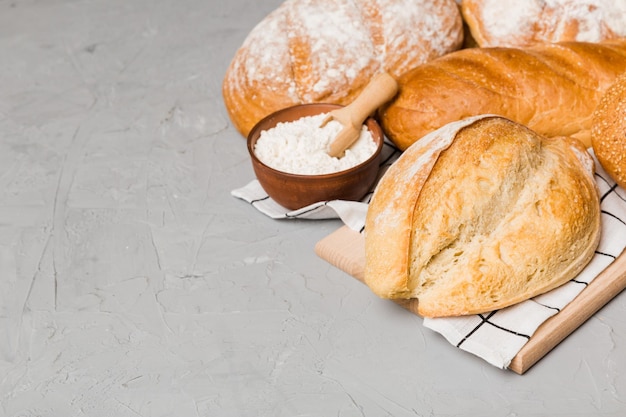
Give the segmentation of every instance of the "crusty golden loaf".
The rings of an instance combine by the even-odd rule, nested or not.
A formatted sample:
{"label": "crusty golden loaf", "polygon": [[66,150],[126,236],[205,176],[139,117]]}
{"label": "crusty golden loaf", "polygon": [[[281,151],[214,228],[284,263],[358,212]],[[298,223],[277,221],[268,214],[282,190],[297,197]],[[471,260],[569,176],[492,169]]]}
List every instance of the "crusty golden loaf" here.
{"label": "crusty golden loaf", "polygon": [[567,138],[545,139],[526,127],[497,116],[479,116],[448,124],[407,149],[381,178],[367,212],[365,231],[366,253],[365,281],[374,293],[384,298],[418,299],[418,314],[430,317],[452,316],[481,313],[509,306],[557,287],[576,276],[591,259],[598,244],[600,232],[600,212],[598,195],[593,177],[594,165],[591,157],[579,141]]}
{"label": "crusty golden loaf", "polygon": [[420,65],[401,76],[399,94],[380,111],[382,125],[388,137],[403,150],[426,134],[446,124],[469,116],[483,114],[497,114],[522,124],[546,137],[569,136],[579,139],[589,147],[592,114],[604,92],[626,68],[626,39],[599,44],[572,42],[568,43],[535,45],[528,48],[475,48],[459,50]]}
{"label": "crusty golden loaf", "polygon": [[235,127],[245,136],[258,121],[270,113],[295,104],[320,102],[340,104],[347,104],[353,100],[375,74],[385,71],[396,77],[419,64],[459,48],[464,40],[461,14],[455,0],[287,0],[262,20],[248,35],[236,53],[225,75],[222,91],[227,111]]}
{"label": "crusty golden loaf", "polygon": [[462,0],[462,10],[464,19],[478,45],[482,47],[502,46],[515,47],[524,47],[540,42],[556,42],[571,41],[598,42],[626,36],[626,0],[473,0]]}
{"label": "crusty golden loaf", "polygon": [[624,73],[605,93],[594,113],[592,128],[592,147],[597,158],[605,170],[622,188],[626,189],[626,73]]}

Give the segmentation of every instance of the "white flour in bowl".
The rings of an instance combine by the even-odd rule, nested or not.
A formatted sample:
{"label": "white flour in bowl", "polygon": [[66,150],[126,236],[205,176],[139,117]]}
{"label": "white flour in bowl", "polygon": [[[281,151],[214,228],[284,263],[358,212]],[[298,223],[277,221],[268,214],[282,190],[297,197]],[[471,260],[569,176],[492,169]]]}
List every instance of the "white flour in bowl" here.
{"label": "white flour in bowl", "polygon": [[273,128],[262,131],[255,145],[254,152],[258,159],[265,164],[279,171],[304,175],[312,175],[327,174],[345,170],[355,166],[369,159],[375,152],[377,148],[370,131],[364,126],[358,139],[344,154],[341,158],[332,157],[327,153],[330,144],[342,128],[342,123],[332,120],[323,127],[319,127],[326,116],[325,113],[312,116],[306,116],[292,122],[279,123]]}

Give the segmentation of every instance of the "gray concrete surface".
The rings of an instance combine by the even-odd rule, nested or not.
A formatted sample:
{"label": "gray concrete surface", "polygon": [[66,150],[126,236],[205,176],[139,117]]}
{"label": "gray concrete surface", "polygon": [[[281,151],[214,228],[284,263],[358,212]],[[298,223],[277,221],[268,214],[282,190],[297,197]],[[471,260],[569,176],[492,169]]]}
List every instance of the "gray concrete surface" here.
{"label": "gray concrete surface", "polygon": [[626,294],[621,294],[523,376],[498,369],[448,344],[442,337],[422,327],[421,319],[373,296],[366,287],[319,259],[312,250],[317,241],[342,225],[337,221],[273,221],[228,194],[253,178],[244,141],[229,122],[221,97],[221,82],[228,63],[250,29],[281,1],[117,0],[0,0],[0,416],[274,416],[626,416]]}

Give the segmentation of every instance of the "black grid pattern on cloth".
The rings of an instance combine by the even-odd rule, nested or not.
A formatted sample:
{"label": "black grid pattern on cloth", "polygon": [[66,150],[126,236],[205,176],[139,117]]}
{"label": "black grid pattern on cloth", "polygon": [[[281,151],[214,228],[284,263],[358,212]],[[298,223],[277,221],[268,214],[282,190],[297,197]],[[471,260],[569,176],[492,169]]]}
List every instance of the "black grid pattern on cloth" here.
{"label": "black grid pattern on cloth", "polygon": [[[295,219],[302,218],[315,218],[315,214],[324,212],[328,204],[328,201],[320,201],[302,209],[288,211],[276,204],[262,188],[259,186],[253,190],[249,189],[245,191],[245,198],[235,192],[235,195],[241,198],[259,210],[275,218]],[[379,167],[378,177],[374,184],[365,196],[361,200],[362,203],[369,204],[378,181],[387,169],[399,156],[402,152],[392,142],[385,140],[383,144],[382,157]],[[364,230],[364,218],[355,229],[361,232]],[[327,218],[336,217],[332,214],[326,215],[322,214],[322,218]]]}

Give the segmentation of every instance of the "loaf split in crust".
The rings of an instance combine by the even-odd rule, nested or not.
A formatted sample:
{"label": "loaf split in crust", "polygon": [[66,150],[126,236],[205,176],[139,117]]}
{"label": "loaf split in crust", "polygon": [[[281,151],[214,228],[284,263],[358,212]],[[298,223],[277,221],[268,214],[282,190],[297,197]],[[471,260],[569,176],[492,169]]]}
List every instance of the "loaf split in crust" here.
{"label": "loaf split in crust", "polygon": [[270,113],[295,104],[320,102],[342,104],[350,103],[375,74],[385,71],[396,77],[419,64],[462,47],[463,25],[459,8],[454,0],[287,0],[259,23],[249,34],[235,55],[225,75],[222,91],[227,111],[235,127],[245,136],[258,121]]}
{"label": "loaf split in crust", "polygon": [[594,113],[592,127],[592,147],[597,158],[605,170],[622,188],[626,189],[626,73],[624,73],[605,93]]}
{"label": "loaf split in crust", "polygon": [[462,0],[463,16],[472,36],[480,47],[504,46],[511,47],[524,47],[541,42],[561,42],[566,41],[599,42],[626,36],[626,0]]}
{"label": "loaf split in crust", "polygon": [[406,150],[381,178],[368,209],[365,228],[366,256],[365,281],[375,294],[384,298],[418,299],[418,314],[429,317],[455,316],[482,313],[509,306],[555,288],[575,277],[592,258],[600,237],[600,209],[597,189],[593,178],[594,166],[593,159],[578,140],[567,138],[546,139],[525,127],[498,116],[478,116],[449,124],[430,134]]}
{"label": "loaf split in crust", "polygon": [[403,150],[426,134],[448,123],[478,114],[497,114],[522,124],[546,137],[569,136],[579,139],[589,148],[592,113],[605,91],[626,68],[626,39],[599,44],[577,42],[535,45],[527,48],[475,48],[459,50],[418,66],[399,78],[399,94],[380,113],[382,125],[388,137]]}

